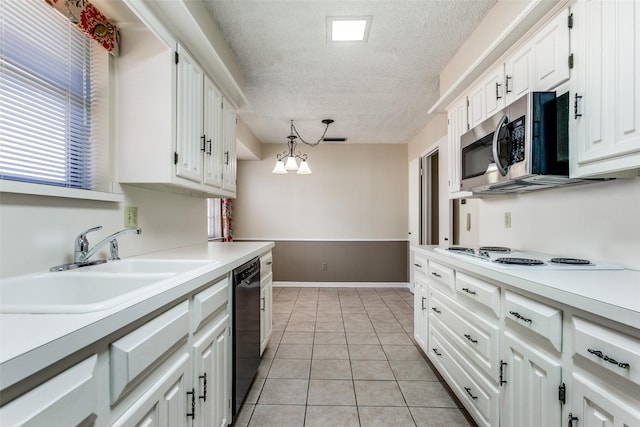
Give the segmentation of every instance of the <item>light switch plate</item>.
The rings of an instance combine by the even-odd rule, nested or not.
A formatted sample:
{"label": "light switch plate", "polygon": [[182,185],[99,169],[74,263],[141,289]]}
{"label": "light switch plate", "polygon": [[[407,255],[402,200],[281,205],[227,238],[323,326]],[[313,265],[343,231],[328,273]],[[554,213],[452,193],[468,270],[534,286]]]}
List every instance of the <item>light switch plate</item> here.
{"label": "light switch plate", "polygon": [[138,227],[138,209],[137,207],[127,206],[124,211],[124,226],[127,227]]}

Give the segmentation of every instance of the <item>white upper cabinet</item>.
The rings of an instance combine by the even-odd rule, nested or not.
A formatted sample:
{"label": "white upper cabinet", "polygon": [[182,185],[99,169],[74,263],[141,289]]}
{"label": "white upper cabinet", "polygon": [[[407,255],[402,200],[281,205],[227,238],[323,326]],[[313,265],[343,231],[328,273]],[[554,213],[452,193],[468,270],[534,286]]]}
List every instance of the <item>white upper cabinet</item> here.
{"label": "white upper cabinet", "polygon": [[533,73],[533,67],[534,61],[531,43],[528,43],[513,54],[505,63],[505,85],[506,103],[509,104],[530,91],[532,87]]}
{"label": "white upper cabinet", "polygon": [[467,120],[468,104],[467,98],[464,97],[454,104],[448,110],[448,128],[449,170],[449,189],[450,197],[456,197],[456,193],[460,194],[461,182],[460,136],[470,128]]}
{"label": "white upper cabinet", "polygon": [[571,177],[637,176],[637,170],[640,166],[640,3],[632,0],[609,1],[597,0],[579,0],[573,9],[575,35],[573,48],[575,59],[575,76],[571,83],[573,108],[570,124],[571,161],[570,172]]}
{"label": "white upper cabinet", "polygon": [[504,65],[501,64],[490,72],[484,80],[481,85],[484,92],[484,103],[485,103],[483,120],[488,117],[494,114],[506,106],[505,100],[504,71]]}
{"label": "white upper cabinet", "polygon": [[545,91],[553,89],[570,78],[570,43],[569,38],[570,34],[569,13],[568,9],[565,9],[554,18],[539,31],[536,33],[531,42],[531,48],[533,52],[533,67],[534,71],[532,85],[533,90],[538,91]]}
{"label": "white upper cabinet", "polygon": [[205,137],[204,164],[204,184],[216,187],[222,187],[223,173],[223,138],[222,125],[223,99],[221,93],[209,78],[205,77],[204,82],[204,92],[203,96],[204,106],[204,125],[203,129]]}
{"label": "white upper cabinet", "polygon": [[222,112],[223,124],[222,122],[223,155],[221,159],[223,174],[223,181],[222,188],[235,194],[236,188],[237,163],[236,152],[236,114],[234,110],[225,105]]}

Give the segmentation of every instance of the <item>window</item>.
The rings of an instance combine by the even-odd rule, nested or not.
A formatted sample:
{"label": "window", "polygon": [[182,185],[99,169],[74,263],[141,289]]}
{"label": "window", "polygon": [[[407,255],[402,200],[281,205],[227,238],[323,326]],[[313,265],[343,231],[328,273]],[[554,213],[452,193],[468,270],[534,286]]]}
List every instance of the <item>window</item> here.
{"label": "window", "polygon": [[222,238],[222,212],[221,199],[217,199],[209,198],[207,201],[207,213],[208,235],[209,239],[217,239]]}
{"label": "window", "polygon": [[108,52],[80,31],[61,14],[41,0],[3,0],[0,9],[0,178],[10,180],[75,188],[108,191],[109,183],[108,168],[105,164],[108,160],[107,123]]}

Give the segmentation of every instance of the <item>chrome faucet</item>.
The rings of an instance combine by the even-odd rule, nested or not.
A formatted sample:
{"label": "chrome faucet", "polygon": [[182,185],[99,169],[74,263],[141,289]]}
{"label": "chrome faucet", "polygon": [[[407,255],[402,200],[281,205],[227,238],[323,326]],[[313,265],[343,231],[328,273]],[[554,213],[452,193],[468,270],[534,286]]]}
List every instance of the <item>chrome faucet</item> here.
{"label": "chrome faucet", "polygon": [[89,232],[97,231],[103,228],[101,226],[97,226],[82,232],[77,237],[75,241],[74,254],[74,263],[86,263],[90,257],[94,255],[101,247],[108,243],[110,246],[110,260],[116,260],[120,259],[118,255],[118,248],[117,237],[129,233],[141,234],[141,228],[126,228],[115,233],[105,238],[89,249],[89,242],[86,236]]}

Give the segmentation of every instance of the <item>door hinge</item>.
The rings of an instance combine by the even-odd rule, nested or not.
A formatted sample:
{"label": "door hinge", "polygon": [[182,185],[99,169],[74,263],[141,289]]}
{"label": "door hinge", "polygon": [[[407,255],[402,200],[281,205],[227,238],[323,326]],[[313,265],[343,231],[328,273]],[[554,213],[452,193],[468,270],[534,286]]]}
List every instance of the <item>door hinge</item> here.
{"label": "door hinge", "polygon": [[179,62],[179,54],[176,50],[175,55],[175,64],[178,64]]}
{"label": "door hinge", "polygon": [[573,18],[573,14],[572,13],[568,15],[568,28],[571,29],[573,28],[574,22]]}
{"label": "door hinge", "polygon": [[176,152],[174,152],[174,164],[178,164],[178,153]]}
{"label": "door hinge", "polygon": [[573,69],[574,65],[574,55],[573,53],[569,55],[568,60],[568,65],[570,69]]}
{"label": "door hinge", "polygon": [[566,403],[566,387],[565,383],[562,383],[559,387],[559,392],[558,397],[561,403],[564,404]]}

